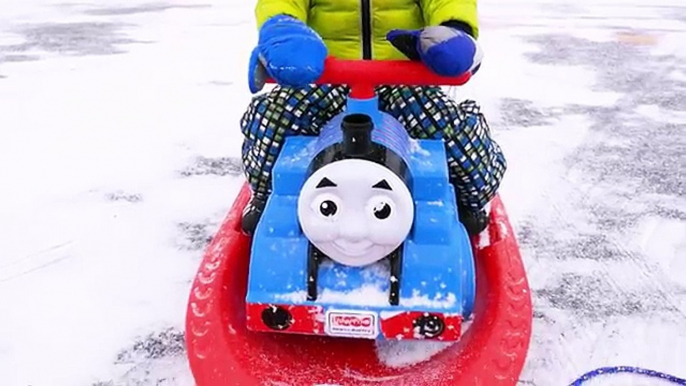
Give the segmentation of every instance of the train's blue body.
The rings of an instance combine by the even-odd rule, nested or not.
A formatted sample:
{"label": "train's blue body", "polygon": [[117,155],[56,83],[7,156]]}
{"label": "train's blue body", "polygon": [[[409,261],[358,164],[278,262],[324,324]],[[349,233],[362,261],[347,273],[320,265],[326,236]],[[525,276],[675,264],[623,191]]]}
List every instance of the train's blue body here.
{"label": "train's blue body", "polygon": [[[273,190],[253,238],[247,299],[247,305],[291,309],[306,305],[310,313],[318,313],[317,320],[325,319],[325,334],[370,338],[414,338],[407,334],[386,333],[389,329],[382,325],[384,320],[399,314],[414,315],[438,315],[447,319],[455,317],[466,318],[471,314],[475,296],[475,281],[473,253],[468,234],[458,219],[454,189],[449,182],[444,145],[441,140],[412,140],[409,153],[405,155],[409,168],[409,188],[415,204],[414,220],[410,233],[402,247],[402,270],[399,305],[391,305],[387,299],[390,284],[388,263],[383,260],[366,267],[351,267],[328,261],[321,264],[317,283],[319,297],[314,301],[307,301],[307,271],[308,241],[299,224],[297,212],[298,196],[308,175],[308,170],[318,150],[318,137],[297,136],[288,138],[277,160],[273,174]],[[394,118],[377,110],[377,99],[363,100],[350,99],[345,114],[358,113],[368,114],[376,125],[400,125]],[[344,315],[369,315],[374,326],[360,334],[358,329],[330,329],[330,314],[340,312]],[[311,331],[293,330],[299,333],[323,334],[318,326]],[[336,117],[328,125],[339,125],[341,117]],[[299,322],[296,316],[291,322],[294,326]],[[451,339],[449,334],[444,334],[446,341]]]}

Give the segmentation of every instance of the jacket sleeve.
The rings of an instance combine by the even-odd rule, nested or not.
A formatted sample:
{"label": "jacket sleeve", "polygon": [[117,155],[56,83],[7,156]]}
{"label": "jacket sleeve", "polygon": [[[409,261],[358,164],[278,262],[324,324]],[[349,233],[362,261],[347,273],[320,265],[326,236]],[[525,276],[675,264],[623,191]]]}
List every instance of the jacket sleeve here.
{"label": "jacket sleeve", "polygon": [[284,14],[292,16],[306,23],[310,6],[310,0],[258,0],[255,10],[258,28],[262,26],[269,18],[280,14]]}
{"label": "jacket sleeve", "polygon": [[422,9],[426,26],[433,26],[440,25],[451,20],[464,23],[471,27],[474,37],[477,38],[479,33],[478,27],[477,4],[477,0],[420,0],[420,4]]}

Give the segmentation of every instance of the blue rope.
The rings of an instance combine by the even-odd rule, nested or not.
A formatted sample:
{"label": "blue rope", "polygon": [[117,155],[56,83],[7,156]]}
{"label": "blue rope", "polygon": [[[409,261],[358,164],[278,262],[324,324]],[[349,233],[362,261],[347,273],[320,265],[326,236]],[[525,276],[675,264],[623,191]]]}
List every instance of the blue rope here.
{"label": "blue rope", "polygon": [[654,378],[659,378],[674,384],[686,386],[686,379],[679,378],[665,373],[636,367],[626,366],[618,366],[616,367],[607,367],[596,369],[585,374],[575,381],[569,386],[580,386],[584,383],[597,376],[606,374],[629,373],[638,374]]}

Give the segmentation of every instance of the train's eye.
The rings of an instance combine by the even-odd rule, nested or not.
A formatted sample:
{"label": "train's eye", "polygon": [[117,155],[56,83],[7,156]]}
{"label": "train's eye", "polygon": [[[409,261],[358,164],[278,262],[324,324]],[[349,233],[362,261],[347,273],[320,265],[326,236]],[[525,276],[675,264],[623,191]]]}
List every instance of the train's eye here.
{"label": "train's eye", "polygon": [[310,203],[311,213],[321,220],[330,221],[334,221],[340,214],[343,207],[341,198],[335,194],[329,193],[325,193],[316,196]]}
{"label": "train's eye", "polygon": [[337,205],[332,201],[330,200],[326,200],[321,203],[319,207],[319,210],[322,215],[326,217],[330,217],[336,214],[336,213],[338,209]]}
{"label": "train's eye", "polygon": [[392,211],[390,206],[388,203],[382,202],[378,204],[373,208],[374,215],[377,219],[382,220],[386,219],[390,216]]}

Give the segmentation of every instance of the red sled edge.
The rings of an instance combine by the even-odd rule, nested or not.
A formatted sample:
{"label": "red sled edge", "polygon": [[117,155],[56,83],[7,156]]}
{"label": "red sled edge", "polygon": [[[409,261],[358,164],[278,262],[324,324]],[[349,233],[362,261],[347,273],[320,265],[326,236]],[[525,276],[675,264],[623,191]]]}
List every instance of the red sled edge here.
{"label": "red sled edge", "polygon": [[489,228],[472,241],[476,259],[477,292],[473,320],[461,340],[427,360],[407,367],[388,367],[378,359],[374,342],[366,340],[252,332],[245,327],[245,304],[251,239],[240,231],[241,214],[251,195],[247,184],[240,191],[227,217],[207,249],[191,289],[186,318],[186,341],[190,368],[198,386],[263,385],[293,386],[316,385],[484,385],[488,386],[515,385],[523,368],[530,341],[532,325],[532,306],[529,286],[514,233],[500,198],[492,200]]}

